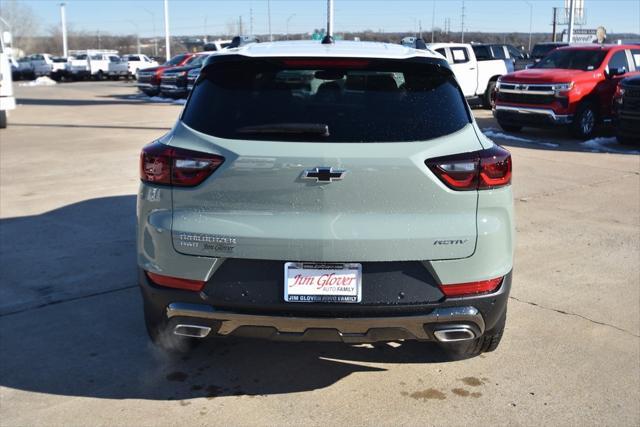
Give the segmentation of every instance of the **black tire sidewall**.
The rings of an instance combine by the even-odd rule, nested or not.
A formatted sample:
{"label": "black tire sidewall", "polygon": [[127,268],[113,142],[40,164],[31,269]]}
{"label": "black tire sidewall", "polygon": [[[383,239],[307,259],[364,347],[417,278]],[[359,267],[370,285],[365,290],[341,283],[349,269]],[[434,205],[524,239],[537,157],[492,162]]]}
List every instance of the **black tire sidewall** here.
{"label": "black tire sidewall", "polygon": [[[584,140],[590,139],[594,136],[597,129],[598,123],[598,114],[596,109],[593,103],[588,101],[580,105],[577,110],[571,128],[572,133],[574,137]],[[593,113],[594,121],[593,127],[590,133],[586,134],[584,133],[581,125],[584,114],[589,110]]]}

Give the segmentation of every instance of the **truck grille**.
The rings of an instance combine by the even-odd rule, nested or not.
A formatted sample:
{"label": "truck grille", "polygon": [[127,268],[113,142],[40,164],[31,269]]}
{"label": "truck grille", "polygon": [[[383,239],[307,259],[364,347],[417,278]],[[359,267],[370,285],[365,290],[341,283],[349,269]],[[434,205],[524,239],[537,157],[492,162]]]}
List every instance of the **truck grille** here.
{"label": "truck grille", "polygon": [[138,76],[138,82],[141,83],[153,83],[155,84],[154,78],[155,74],[153,73],[148,73],[142,74],[144,73],[139,73]]}
{"label": "truck grille", "polygon": [[499,91],[497,95],[497,100],[512,103],[539,104],[551,104],[555,99],[553,95],[541,95],[533,94],[517,93],[513,93],[501,92]]}
{"label": "truck grille", "polygon": [[623,97],[623,110],[631,110],[636,112],[640,112],[640,89],[630,89],[626,88],[625,93]]}

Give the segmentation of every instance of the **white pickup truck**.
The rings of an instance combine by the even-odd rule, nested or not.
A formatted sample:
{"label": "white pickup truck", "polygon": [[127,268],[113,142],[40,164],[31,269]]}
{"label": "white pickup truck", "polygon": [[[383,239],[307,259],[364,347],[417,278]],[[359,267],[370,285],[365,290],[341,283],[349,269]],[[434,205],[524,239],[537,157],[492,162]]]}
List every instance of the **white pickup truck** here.
{"label": "white pickup truck", "polygon": [[436,43],[426,45],[431,50],[439,53],[447,59],[466,98],[480,98],[484,106],[490,108],[492,103],[491,98],[498,78],[503,75],[508,73],[507,66],[503,60],[499,60],[477,61],[473,50],[470,44],[456,43]]}
{"label": "white pickup truck", "polygon": [[68,70],[71,77],[75,80],[89,78],[94,78],[98,80],[101,80],[107,76],[109,71],[110,56],[117,55],[117,51],[113,50],[95,51],[90,50],[86,51],[71,51],[72,57],[68,62]]}
{"label": "white pickup truck", "polygon": [[146,68],[155,67],[159,65],[157,61],[151,59],[145,55],[141,54],[131,54],[122,56],[123,60],[127,62],[128,70],[129,75],[137,78],[137,74],[138,70],[141,70]]}

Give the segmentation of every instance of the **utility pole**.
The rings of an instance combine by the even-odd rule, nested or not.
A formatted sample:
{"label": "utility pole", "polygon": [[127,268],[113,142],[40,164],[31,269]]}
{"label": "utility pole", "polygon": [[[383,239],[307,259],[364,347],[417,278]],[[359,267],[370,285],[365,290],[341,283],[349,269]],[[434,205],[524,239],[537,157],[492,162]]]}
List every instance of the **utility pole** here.
{"label": "utility pole", "polygon": [[532,34],[532,22],[533,4],[529,2],[531,1],[525,0],[524,0],[530,8],[530,17],[529,34],[529,38],[528,49],[529,53],[531,52]]}
{"label": "utility pole", "polygon": [[251,7],[250,10],[250,34],[252,35],[254,34],[253,27],[253,12]]}
{"label": "utility pole", "polygon": [[422,39],[422,25],[421,20],[418,21],[419,29],[419,38]]}
{"label": "utility pole", "polygon": [[461,17],[461,43],[464,43],[464,25],[465,11],[465,7],[464,0],[462,0]]}
{"label": "utility pole", "polygon": [[239,19],[239,35],[242,35],[243,33],[243,28],[242,17],[240,14]]}
{"label": "utility pole", "polygon": [[552,41],[555,42],[556,42],[556,30],[557,20],[557,7],[553,7],[553,13],[552,32]]}
{"label": "utility pole", "polygon": [[568,43],[572,42],[574,28],[575,8],[575,0],[568,0],[570,1],[569,12],[568,35]]}
{"label": "utility pole", "polygon": [[433,0],[432,20],[431,44],[435,42],[435,16],[436,2],[437,1]]}
{"label": "utility pole", "polygon": [[62,34],[63,52],[63,56],[66,58],[68,55],[67,32],[66,23],[66,14],[65,10],[66,4],[64,3],[60,3],[61,28]]}
{"label": "utility pole", "polygon": [[268,16],[268,26],[269,38],[271,42],[273,41],[273,37],[271,25],[271,17],[270,0],[267,0]]}
{"label": "utility pole", "polygon": [[165,42],[165,54],[167,62],[171,57],[170,43],[169,22],[169,13],[168,0],[164,0],[164,20]]}

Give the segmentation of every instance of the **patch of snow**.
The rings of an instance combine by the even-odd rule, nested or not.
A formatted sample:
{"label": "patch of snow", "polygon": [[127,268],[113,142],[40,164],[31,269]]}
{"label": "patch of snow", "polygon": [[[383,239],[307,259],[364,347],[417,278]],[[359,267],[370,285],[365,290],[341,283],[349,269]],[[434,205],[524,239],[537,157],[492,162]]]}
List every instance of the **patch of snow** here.
{"label": "patch of snow", "polygon": [[555,148],[559,147],[559,144],[544,142],[537,142],[537,144],[548,147]]}
{"label": "patch of snow", "polygon": [[178,100],[174,100],[173,104],[176,105],[185,105],[187,101],[186,99],[176,99]]}
{"label": "patch of snow", "polygon": [[591,152],[596,152],[630,154],[640,154],[640,151],[626,148],[618,143],[616,137],[598,137],[593,139],[585,141],[582,144],[584,147],[589,148]]}
{"label": "patch of snow", "polygon": [[497,138],[504,139],[521,142],[531,143],[535,143],[536,141],[529,139],[515,136],[508,134],[489,128],[482,130],[485,136],[492,138]]}
{"label": "patch of snow", "polygon": [[148,97],[147,100],[153,102],[159,102],[170,103],[174,101],[174,100],[170,98],[166,98],[158,96],[154,96],[152,97]]}
{"label": "patch of snow", "polygon": [[57,84],[57,82],[46,76],[41,76],[32,81],[20,83],[19,86],[29,87],[30,86],[52,86]]}

